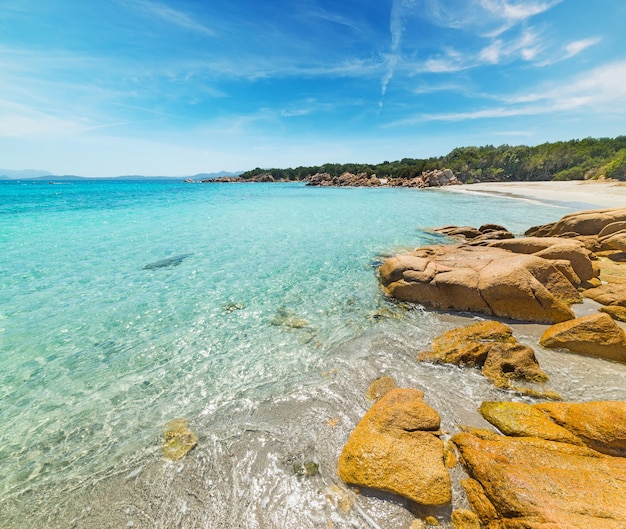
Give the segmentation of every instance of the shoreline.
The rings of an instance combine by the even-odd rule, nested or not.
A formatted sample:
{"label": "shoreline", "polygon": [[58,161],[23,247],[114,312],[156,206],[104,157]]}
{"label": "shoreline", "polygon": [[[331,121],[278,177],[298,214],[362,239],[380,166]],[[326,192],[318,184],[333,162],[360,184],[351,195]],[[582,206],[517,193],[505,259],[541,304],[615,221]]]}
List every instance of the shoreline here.
{"label": "shoreline", "polygon": [[438,189],[448,192],[495,195],[507,198],[559,205],[579,209],[623,208],[626,204],[626,183],[614,181],[541,181],[539,182],[491,182],[442,187]]}

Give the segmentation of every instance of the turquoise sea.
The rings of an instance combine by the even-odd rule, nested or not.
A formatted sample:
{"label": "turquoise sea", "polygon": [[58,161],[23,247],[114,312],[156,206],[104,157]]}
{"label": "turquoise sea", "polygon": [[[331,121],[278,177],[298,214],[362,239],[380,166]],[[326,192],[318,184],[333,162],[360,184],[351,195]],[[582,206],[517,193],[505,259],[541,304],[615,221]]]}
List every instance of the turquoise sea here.
{"label": "turquoise sea", "polygon": [[[299,184],[194,184],[165,180],[143,181],[100,180],[58,182],[0,181],[0,526],[4,528],[363,527],[407,528],[415,514],[411,507],[373,494],[356,495],[335,477],[335,463],[348,434],[370,404],[363,395],[371,380],[386,374],[426,392],[426,400],[442,413],[443,428],[452,432],[462,422],[480,421],[474,409],[482,399],[515,398],[490,387],[477,372],[439,366],[418,365],[414,357],[435,335],[454,326],[454,317],[389,303],[377,288],[376,268],[383,256],[441,240],[424,229],[447,224],[474,225],[497,222],[520,234],[530,226],[556,220],[576,207],[433,190],[312,188]],[[551,377],[551,387],[572,400],[626,399],[626,368],[609,362],[538,349],[537,354]],[[160,454],[165,423],[184,416],[200,442],[182,461],[168,462]],[[302,478],[296,468],[309,460],[318,465],[319,474]],[[520,325],[518,339],[530,341],[532,332]],[[447,513],[436,512],[445,526]]]}

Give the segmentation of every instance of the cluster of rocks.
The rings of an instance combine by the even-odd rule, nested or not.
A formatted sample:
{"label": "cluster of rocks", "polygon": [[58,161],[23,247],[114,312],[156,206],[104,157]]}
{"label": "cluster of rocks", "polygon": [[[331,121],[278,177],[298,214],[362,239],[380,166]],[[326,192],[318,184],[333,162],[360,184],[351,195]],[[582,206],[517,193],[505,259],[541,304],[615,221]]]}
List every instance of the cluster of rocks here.
{"label": "cluster of rocks", "polygon": [[[448,226],[433,231],[461,240],[455,244],[426,246],[409,253],[387,259],[378,270],[383,291],[397,300],[419,303],[440,310],[472,311],[517,320],[556,323],[574,319],[572,304],[581,302],[584,295],[608,306],[604,311],[615,317],[626,316],[626,277],[621,267],[626,258],[622,243],[626,238],[626,208],[575,213],[566,216],[556,223],[532,228],[522,237],[516,238],[502,226],[486,225],[479,228]],[[604,269],[612,271],[610,276],[601,275]]]}
{"label": "cluster of rocks", "polygon": [[225,176],[216,178],[208,179],[202,179],[200,183],[239,183],[243,182],[260,183],[270,183],[284,180],[276,180],[271,173],[261,173],[250,178],[242,179],[238,177],[229,176]]}
{"label": "cluster of rocks", "polygon": [[598,529],[625,527],[626,519],[626,413],[626,403],[617,401],[578,403],[545,403],[533,405],[509,402],[483,402],[478,411],[501,432],[465,427],[447,442],[443,440],[438,412],[425,403],[422,391],[409,388],[392,388],[375,403],[356,426],[343,449],[338,464],[339,477],[348,484],[396,494],[424,506],[441,506],[451,503],[452,489],[448,468],[452,468],[460,461],[469,478],[460,481],[472,511],[458,509],[451,514],[451,526],[456,529],[545,529],[555,527]]}
{"label": "cluster of rocks", "polygon": [[415,188],[438,187],[453,185],[458,185],[462,183],[454,174],[450,169],[434,170],[424,172],[419,176],[412,178],[379,178],[374,174],[361,173],[355,174],[346,172],[339,176],[334,177],[327,173],[318,173],[308,176],[305,180],[308,186],[337,187],[411,187]]}
{"label": "cluster of rocks", "polygon": [[[419,353],[417,360],[478,368],[498,388],[554,401],[531,405],[518,402],[483,402],[478,411],[498,431],[455,425],[458,430],[447,440],[441,430],[438,413],[425,403],[423,393],[415,389],[399,388],[389,376],[376,380],[366,394],[378,400],[355,427],[339,458],[338,475],[348,484],[394,493],[425,506],[442,506],[452,501],[448,470],[459,460],[469,477],[460,482],[471,510],[455,510],[449,519],[453,529],[545,529],[558,527],[596,529],[626,528],[626,402],[610,401],[577,403],[561,402],[558,393],[531,388],[548,380],[531,347],[518,343],[509,327],[497,321],[483,321],[447,332],[434,339],[429,350]],[[457,240],[450,244],[429,246],[387,259],[378,270],[382,289],[393,298],[443,310],[476,312],[498,317],[551,324],[540,338],[539,345],[626,363],[626,332],[615,322],[626,308],[626,208],[582,212],[566,216],[556,223],[535,227],[518,239],[501,225],[440,227],[435,232]],[[584,295],[604,305],[598,313],[576,319],[570,305],[581,302]]]}
{"label": "cluster of rocks", "polygon": [[502,323],[494,321],[482,321],[469,326],[451,330],[433,339],[430,350],[421,352],[417,360],[434,363],[447,363],[461,366],[481,368],[482,374],[492,382],[496,387],[515,391],[520,393],[547,398],[560,399],[559,395],[553,392],[541,391],[514,385],[515,381],[542,383],[548,380],[547,374],[541,369],[532,348],[517,342],[510,327]]}
{"label": "cluster of rocks", "polygon": [[593,251],[617,251],[626,252],[626,208],[616,208],[618,209],[591,210],[569,214],[565,216],[557,222],[530,228],[526,233],[527,236],[546,237],[556,237],[573,238],[582,242]]}
{"label": "cluster of rocks", "polygon": [[460,454],[460,462],[471,477],[461,482],[473,512],[479,517],[480,527],[504,529],[540,529],[555,528],[618,529],[626,525],[626,408],[626,403],[617,401],[581,403],[546,403],[534,405],[507,402],[483,403],[479,411],[506,436],[482,429],[474,429],[454,435],[451,441]]}

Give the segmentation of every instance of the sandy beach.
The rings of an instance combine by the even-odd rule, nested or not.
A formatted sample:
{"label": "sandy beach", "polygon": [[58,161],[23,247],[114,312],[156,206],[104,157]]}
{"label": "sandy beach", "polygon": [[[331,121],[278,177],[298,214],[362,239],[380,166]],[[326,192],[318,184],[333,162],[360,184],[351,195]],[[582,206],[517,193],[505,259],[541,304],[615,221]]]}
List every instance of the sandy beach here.
{"label": "sandy beach", "polygon": [[574,206],[581,209],[626,207],[626,183],[613,181],[545,181],[540,182],[502,182],[469,184],[460,186],[450,186],[442,189],[453,192],[502,195],[517,199],[526,199],[535,201]]}

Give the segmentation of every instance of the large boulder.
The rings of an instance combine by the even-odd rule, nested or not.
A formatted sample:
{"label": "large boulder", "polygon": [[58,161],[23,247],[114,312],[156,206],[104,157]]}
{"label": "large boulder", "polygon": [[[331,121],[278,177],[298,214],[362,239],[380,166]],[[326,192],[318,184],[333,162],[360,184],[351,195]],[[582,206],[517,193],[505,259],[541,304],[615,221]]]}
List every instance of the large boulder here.
{"label": "large boulder", "polygon": [[597,402],[573,403],[543,403],[535,405],[535,409],[545,413],[556,423],[569,431],[591,448],[599,452],[613,456],[626,457],[626,402],[620,401],[601,401]]}
{"label": "large boulder", "polygon": [[608,283],[594,288],[588,289],[584,292],[584,296],[604,305],[618,305],[626,308],[626,284],[614,283]]}
{"label": "large boulder", "polygon": [[385,394],[365,415],[357,425],[346,443],[339,459],[338,468],[339,477],[346,483],[390,492],[424,505],[443,505],[451,502],[451,485],[449,475],[444,465],[444,443],[437,437],[440,421],[438,414],[423,401],[423,392],[414,389],[396,388]]}
{"label": "large boulder", "polygon": [[511,328],[496,321],[483,321],[464,327],[451,330],[435,338],[432,343],[430,351],[421,352],[417,358],[421,361],[440,363],[449,363],[463,366],[478,367],[482,368],[482,373],[497,387],[505,389],[513,389],[524,392],[525,388],[518,388],[512,385],[514,380],[522,380],[532,382],[545,382],[549,377],[542,371],[531,348],[521,344],[513,337]]}
{"label": "large boulder", "polygon": [[556,324],[548,328],[540,339],[540,345],[549,348],[563,348],[576,353],[585,354],[602,358],[626,363],[626,334],[613,320],[608,314],[600,313]]}
{"label": "large boulder", "polygon": [[379,269],[379,276],[384,292],[398,300],[418,303],[437,309],[479,312],[511,319],[551,323],[565,321],[574,317],[569,305],[581,301],[580,295],[574,286],[552,261],[532,255],[518,254],[496,247],[472,246],[460,244],[419,248],[409,254],[388,258]]}
{"label": "large boulder", "polygon": [[626,208],[613,208],[615,209],[592,210],[573,213],[565,216],[557,222],[545,225],[533,227],[526,231],[526,235],[543,237],[548,236],[560,236],[570,234],[587,236],[588,235],[597,235],[608,226],[617,222],[626,221]]}
{"label": "large boulder", "polygon": [[613,234],[606,238],[601,239],[602,246],[608,248],[622,251],[626,251],[626,229]]}
{"label": "large boulder", "polygon": [[626,459],[604,455],[585,447],[530,437],[508,437],[479,432],[463,432],[455,435],[452,440],[460,452],[461,461],[471,478],[462,482],[470,504],[484,527],[503,529],[554,529],[558,528],[623,529],[626,525]]}
{"label": "large boulder", "polygon": [[505,435],[517,437],[537,437],[547,440],[567,443],[582,446],[584,442],[569,430],[557,424],[543,411],[528,404],[517,402],[483,402],[479,409],[480,414]]}

